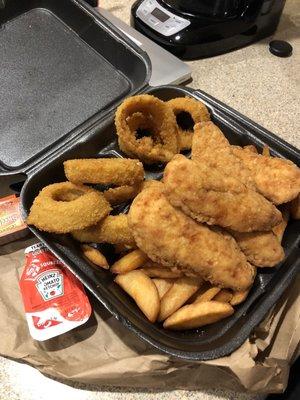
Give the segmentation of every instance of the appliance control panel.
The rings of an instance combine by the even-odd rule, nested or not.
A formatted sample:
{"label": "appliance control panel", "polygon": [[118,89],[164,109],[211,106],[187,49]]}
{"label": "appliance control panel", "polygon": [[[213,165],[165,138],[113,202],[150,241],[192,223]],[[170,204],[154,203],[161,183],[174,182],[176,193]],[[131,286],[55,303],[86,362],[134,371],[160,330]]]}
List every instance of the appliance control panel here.
{"label": "appliance control panel", "polygon": [[180,17],[172,13],[164,8],[155,0],[144,0],[140,5],[137,10],[137,16],[145,23],[150,27],[165,36],[169,36],[173,35],[177,33],[185,28],[190,25],[190,21],[186,19]]}

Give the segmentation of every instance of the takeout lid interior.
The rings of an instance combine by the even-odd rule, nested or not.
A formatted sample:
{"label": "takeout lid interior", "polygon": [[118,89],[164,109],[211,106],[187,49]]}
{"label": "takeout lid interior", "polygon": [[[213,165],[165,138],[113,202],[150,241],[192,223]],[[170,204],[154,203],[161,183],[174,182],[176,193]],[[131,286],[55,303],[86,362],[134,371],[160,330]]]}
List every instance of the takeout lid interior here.
{"label": "takeout lid interior", "polygon": [[22,1],[8,0],[0,11],[0,132],[1,137],[0,156],[0,175],[9,175],[28,171],[50,155],[62,149],[65,144],[78,138],[92,125],[109,113],[126,97],[140,91],[148,84],[150,73],[150,61],[146,54],[131,41],[123,36],[112,24],[81,0],[54,1],[50,0],[41,1],[26,0]]}

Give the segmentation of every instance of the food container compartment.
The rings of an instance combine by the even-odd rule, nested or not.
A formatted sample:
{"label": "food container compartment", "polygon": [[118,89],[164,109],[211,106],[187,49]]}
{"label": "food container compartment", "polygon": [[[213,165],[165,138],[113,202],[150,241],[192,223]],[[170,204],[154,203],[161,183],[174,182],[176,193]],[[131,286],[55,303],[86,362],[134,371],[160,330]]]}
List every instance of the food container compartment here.
{"label": "food container compartment", "polygon": [[80,135],[93,123],[99,120],[126,96],[142,89],[148,82],[151,67],[147,55],[133,43],[126,38],[112,25],[82,0],[6,0],[4,8],[0,8],[0,128],[1,136],[0,159],[0,176],[25,172],[44,159],[48,159],[52,153]]}
{"label": "food container compartment", "polygon": [[[291,282],[296,273],[300,263],[299,235],[300,221],[289,221],[284,237],[283,244],[286,254],[285,260],[276,267],[268,269],[259,269],[253,288],[245,302],[236,307],[235,314],[219,322],[196,330],[177,332],[163,329],[161,324],[148,322],[132,300],[120,287],[113,282],[113,275],[109,272],[93,268],[82,256],[79,243],[75,242],[70,235],[57,235],[41,232],[33,227],[29,227],[39,239],[46,243],[56,256],[61,259],[95,296],[105,308],[139,337],[150,343],[159,350],[181,358],[193,360],[208,360],[228,355],[243,343],[280,297]],[[21,194],[24,215],[27,215],[34,198],[43,187],[52,183],[66,180],[63,170],[63,161],[74,158],[115,157],[123,157],[117,145],[114,123],[114,110],[97,124],[93,124],[76,142],[70,142],[59,150],[42,165],[29,173]],[[253,144],[261,148],[265,144],[269,146],[273,155],[286,157],[299,164],[299,151],[233,110],[202,92],[179,87],[165,86],[166,87],[149,88],[145,91],[164,100],[189,95],[203,101],[209,109],[213,120],[222,130],[231,143],[240,145]],[[162,172],[162,166],[144,167],[148,178],[160,179]],[[116,213],[127,211],[129,205],[116,209]],[[113,258],[110,248],[106,247],[109,257]]]}

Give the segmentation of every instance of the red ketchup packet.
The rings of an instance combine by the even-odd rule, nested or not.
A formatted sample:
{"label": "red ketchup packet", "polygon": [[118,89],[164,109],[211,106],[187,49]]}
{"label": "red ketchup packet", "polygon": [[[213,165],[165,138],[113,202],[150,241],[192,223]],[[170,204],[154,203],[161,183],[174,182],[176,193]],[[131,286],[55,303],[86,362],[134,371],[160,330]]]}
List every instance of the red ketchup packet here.
{"label": "red ketchup packet", "polygon": [[64,333],[77,327],[85,323],[89,318],[91,314],[91,306],[80,281],[66,268],[62,262],[55,257],[43,243],[37,243],[25,249],[25,266],[19,283],[30,333],[33,338],[40,341],[46,340]]}

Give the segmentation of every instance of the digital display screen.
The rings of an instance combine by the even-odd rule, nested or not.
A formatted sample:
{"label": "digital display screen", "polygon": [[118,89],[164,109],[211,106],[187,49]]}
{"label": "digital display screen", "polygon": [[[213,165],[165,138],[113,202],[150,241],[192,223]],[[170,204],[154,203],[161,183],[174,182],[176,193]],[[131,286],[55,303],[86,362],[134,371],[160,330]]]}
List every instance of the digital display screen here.
{"label": "digital display screen", "polygon": [[165,13],[158,8],[156,8],[150,13],[160,21],[163,22],[167,21],[170,17]]}

